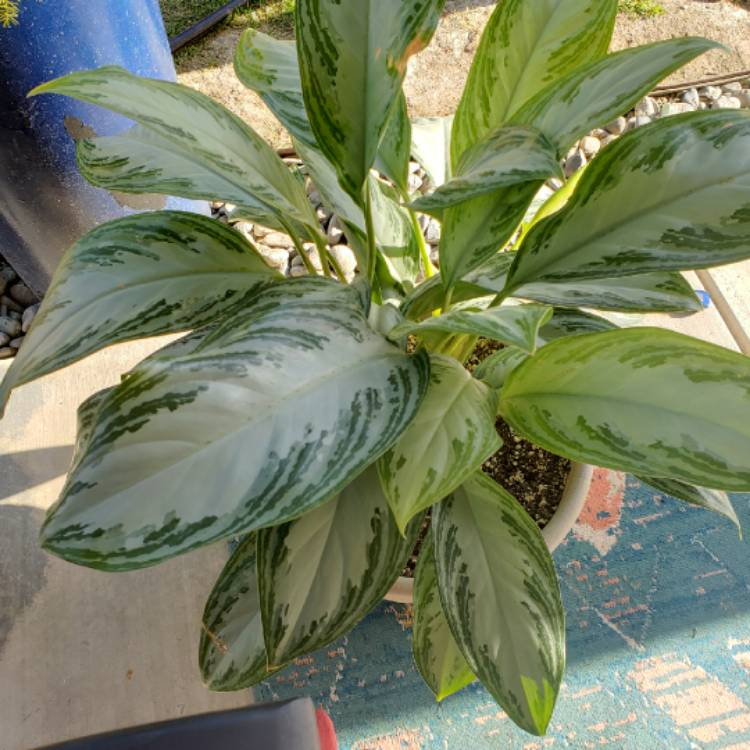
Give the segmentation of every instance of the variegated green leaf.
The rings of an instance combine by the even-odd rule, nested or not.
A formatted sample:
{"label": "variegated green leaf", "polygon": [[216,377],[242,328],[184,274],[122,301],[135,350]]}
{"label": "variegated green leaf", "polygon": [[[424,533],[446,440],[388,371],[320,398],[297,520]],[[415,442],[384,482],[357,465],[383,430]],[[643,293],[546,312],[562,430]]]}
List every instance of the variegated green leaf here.
{"label": "variegated green leaf", "polygon": [[276,39],[254,29],[247,29],[240,37],[234,56],[234,69],[237,76],[244,85],[256,92],[294,139],[302,141],[309,146],[317,149],[317,144],[308,120],[304,105],[296,45],[294,41]]}
{"label": "variegated green leaf", "polygon": [[220,325],[196,333],[145,360],[102,400],[84,455],[68,479],[60,500],[47,517],[42,533],[43,544],[51,551],[72,562],[109,570],[131,569],[150,565],[227,536],[288,521],[326,501],[387,450],[414,417],[429,380],[429,360],[422,352],[410,357],[369,329],[357,290],[319,277],[309,277],[273,285]]}
{"label": "variegated green leaf", "polygon": [[356,200],[360,199],[362,187],[373,164],[390,116],[396,106],[409,57],[419,51],[431,40],[445,0],[365,0],[355,3],[343,3],[338,0],[298,0],[296,7],[297,44],[305,106],[317,143],[336,168],[342,185]]}
{"label": "variegated green leaf", "polygon": [[432,536],[431,532],[421,546],[414,578],[413,629],[412,646],[414,659],[419,672],[436,697],[440,701],[461,690],[476,679],[455,642],[440,602]]}
{"label": "variegated green leaf", "polygon": [[663,78],[705,52],[720,46],[716,43],[702,38],[683,37],[621,51],[577,68],[547,87],[514,114],[511,120],[514,124],[531,126],[542,132],[557,148],[561,156],[577,141],[596,127],[602,127],[619,115],[629,110]]}
{"label": "variegated green leaf", "polygon": [[[468,274],[453,288],[452,303],[454,304],[490,295],[494,296],[505,287],[508,272],[514,257],[512,253],[495,253],[488,262]],[[401,308],[405,317],[411,320],[420,320],[441,307],[445,296],[445,290],[440,276],[436,275],[424,281],[408,294]]]}
{"label": "variegated green leaf", "polygon": [[463,152],[504,123],[533,96],[575,68],[602,57],[608,49],[617,11],[617,0],[503,0],[496,7],[483,33],[454,122],[452,146],[452,161],[455,166]]}
{"label": "variegated green leaf", "polygon": [[[574,309],[555,308],[553,315],[538,331],[538,345],[542,346],[559,338],[570,336],[616,329],[617,326],[604,318]],[[481,362],[474,371],[474,376],[496,389],[502,388],[511,372],[527,359],[530,354],[514,346],[506,346]]]}
{"label": "variegated green leaf", "polygon": [[215,584],[204,609],[199,652],[199,664],[204,682],[212,691],[233,691],[245,689],[259,682],[269,675],[261,618],[256,570],[256,535],[252,534],[240,543],[223,569]]}
{"label": "variegated green leaf", "polygon": [[384,492],[397,523],[402,532],[414,516],[447,496],[503,445],[494,426],[498,395],[477,380],[455,359],[432,354],[430,384],[414,419],[398,441],[378,460],[377,467]]}
{"label": "variegated green leaf", "polygon": [[373,465],[330,501],[286,524],[261,531],[258,537],[258,581],[266,647],[270,664],[280,666],[296,657],[326,645],[348,631],[380,601],[401,573],[415,545],[420,523],[416,521],[403,538],[393,521]]}
{"label": "variegated green leaf", "polygon": [[375,168],[394,183],[403,196],[408,193],[408,186],[409,164],[411,153],[411,125],[408,114],[406,97],[401,93],[389,119],[376,157]]}
{"label": "variegated green leaf", "polygon": [[478,365],[474,372],[474,377],[484,382],[490,387],[494,389],[502,388],[509,374],[524,361],[528,358],[528,353],[514,346],[507,346],[489,356]]}
{"label": "variegated green leaf", "polygon": [[674,332],[650,328],[632,328],[559,339],[543,347],[510,375],[501,393],[500,412],[518,434],[555,453],[577,461],[654,477],[671,477],[692,484],[736,491],[750,491],[750,358]]}
{"label": "variegated green leaf", "polygon": [[408,289],[414,284],[421,271],[419,246],[415,227],[407,210],[398,203],[398,197],[393,188],[371,174],[368,179],[368,187],[373,213],[373,226],[377,245],[380,250],[393,278],[400,283],[406,283]]}
{"label": "variegated green leaf", "polygon": [[450,159],[450,145],[453,116],[441,117],[417,118],[412,121],[412,155],[427,173],[434,187],[438,187],[451,178],[452,174]]}
{"label": "variegated green leaf", "polygon": [[97,227],[86,235],[66,253],[56,271],[41,308],[0,388],[0,405],[5,403],[12,388],[68,365],[108,345],[133,339],[198,327],[246,305],[262,287],[282,277],[267,266],[255,249],[237,232],[209,218],[190,213],[163,211],[124,217]]}
{"label": "variegated green leaf", "polygon": [[462,157],[455,176],[432,193],[418,199],[411,205],[414,209],[440,217],[445,209],[473,198],[524,182],[562,175],[555,148],[538,131],[523,127],[507,127],[498,130],[466,151]]}
{"label": "variegated green leaf", "polygon": [[184,197],[220,199],[251,207],[261,204],[278,217],[317,227],[315,215],[301,183],[295,179],[281,159],[244,121],[210,98],[179,84],[139,77],[113,65],[95,70],[73,73],[37,87],[31,94],[50,93],[61,94],[95,104],[127,116],[143,126],[124,135],[79,142],[79,159],[90,177],[103,171],[105,186],[123,191],[170,192]]}
{"label": "variegated green leaf", "polygon": [[522,286],[514,292],[514,296],[560,307],[587,307],[607,311],[632,312],[699,312],[702,308],[701,302],[688,282],[678,272],[652,272],[652,273],[603,279],[579,279],[562,282],[535,282]]}
{"label": "variegated green leaf", "polygon": [[519,227],[533,199],[542,185],[542,179],[504,188],[493,193],[477,197],[445,210],[443,214],[441,238],[439,248],[441,277],[446,288],[453,288],[459,281],[491,259],[507,244]]}
{"label": "variegated green leaf", "polygon": [[[323,159],[305,111],[296,45],[293,41],[278,40],[253,29],[248,29],[242,35],[235,53],[234,64],[235,72],[244,85],[256,92],[294,139],[301,141],[309,148],[314,148],[319,159]],[[407,179],[410,144],[410,129],[405,98],[401,95],[399,103],[388,122],[375,165],[379,169],[405,192]],[[330,171],[336,172],[329,163]]]}
{"label": "variegated green leaf", "polygon": [[731,501],[726,492],[688,484],[677,480],[666,478],[636,477],[640,480],[671,497],[679,499],[691,504],[723,515],[735,524],[742,535],[741,525]]}
{"label": "variegated green leaf", "polygon": [[584,278],[594,279],[659,271],[701,268],[734,262],[750,256],[747,239],[750,223],[750,112],[727,110],[691,113],[664,119],[627,134],[606,148],[587,168],[576,191],[564,209],[536,225],[525,238],[509,276],[508,292],[534,281],[558,282]]}
{"label": "variegated green leaf", "polygon": [[540,338],[547,343],[565,337],[614,330],[619,326],[602,317],[575,309],[555,308],[552,318],[540,329]]}
{"label": "variegated green leaf", "polygon": [[239,188],[230,175],[219,172],[205,165],[196,165],[194,155],[184,150],[173,151],[169,141],[140,126],[136,126],[119,135],[82,140],[77,143],[76,149],[78,169],[84,178],[93,185],[107,190],[128,193],[148,193],[168,194],[197,199],[237,201],[233,214],[233,220],[244,219],[283,231],[292,226],[298,234],[308,235],[303,225],[291,218],[282,221],[279,211],[253,196],[244,188]]}
{"label": "variegated green leaf", "polygon": [[516,346],[528,352],[535,351],[539,328],[552,317],[552,308],[542,305],[528,304],[501,307],[475,311],[467,310],[452,310],[440,316],[430,318],[419,323],[406,322],[393,330],[392,335],[414,334],[419,335],[428,332],[442,332],[480,336]]}
{"label": "variegated green leaf", "polygon": [[564,612],[554,565],[541,533],[531,518],[514,498],[491,479],[478,472],[453,494],[433,508],[433,530],[435,537],[435,554],[441,602],[454,637],[470,668],[515,723],[533,734],[543,734],[550,720],[564,669],[565,655],[565,633]]}

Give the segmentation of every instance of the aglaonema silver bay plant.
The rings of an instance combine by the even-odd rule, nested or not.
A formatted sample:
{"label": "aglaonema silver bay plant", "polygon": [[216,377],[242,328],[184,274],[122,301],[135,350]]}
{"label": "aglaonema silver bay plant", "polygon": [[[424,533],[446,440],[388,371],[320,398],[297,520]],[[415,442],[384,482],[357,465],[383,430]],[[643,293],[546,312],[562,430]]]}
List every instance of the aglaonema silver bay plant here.
{"label": "aglaonema silver bay plant", "polygon": [[[479,469],[501,444],[494,423],[498,413],[522,437],[568,459],[635,473],[670,494],[738,521],[725,491],[750,491],[750,362],[742,354],[651,326],[620,329],[596,311],[693,313],[701,304],[680,273],[750,258],[750,115],[740,111],[702,111],[666,118],[618,138],[534,213],[529,210],[543,183],[559,177],[563,155],[583,136],[628,111],[666,75],[717,45],[701,38],[679,38],[608,55],[617,0],[504,0],[490,16],[455,117],[409,121],[402,86],[409,58],[431,41],[443,0],[296,0],[296,43],[245,31],[236,54],[235,71],[287,127],[314,187],[342,221],[360,272],[349,286],[331,257],[304,183],[250,127],[219,104],[181,85],[141,78],[112,66],[59,78],[31,93],[67,95],[123,114],[138,123],[126,133],[78,142],[79,169],[91,183],[108,189],[232,202],[237,215],[290,234],[310,273],[301,279],[281,278],[241,234],[207,217],[168,210],[129,216],[93,229],[65,254],[38,315],[2,385],[3,403],[12,389],[117,342],[180,331],[186,333],[137,365],[120,383],[81,404],[75,457],[59,502],[49,511],[40,536],[46,549],[71,562],[107,571],[138,569],[231,537],[242,536],[206,605],[200,649],[202,676],[214,690],[242,689],[346,633],[381,600],[402,571],[429,508],[431,525],[416,569],[413,644],[418,671],[441,700],[478,678],[518,726],[535,735],[546,732],[565,667],[564,614],[553,562],[535,523],[509,492]],[[442,222],[438,274],[432,266],[417,220],[420,211]],[[419,198],[408,193],[409,156],[420,159],[437,189]],[[471,375],[463,364],[480,336],[505,345]],[[307,252],[316,246],[322,273]]]}

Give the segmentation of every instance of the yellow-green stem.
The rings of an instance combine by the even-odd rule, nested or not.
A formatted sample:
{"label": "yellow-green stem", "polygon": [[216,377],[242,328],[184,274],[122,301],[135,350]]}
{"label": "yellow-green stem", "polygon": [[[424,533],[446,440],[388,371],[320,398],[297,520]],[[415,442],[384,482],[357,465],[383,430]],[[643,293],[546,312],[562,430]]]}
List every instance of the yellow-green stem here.
{"label": "yellow-green stem", "polygon": [[432,264],[425,238],[415,212],[412,209],[408,209],[414,232],[416,236],[420,254],[425,273],[425,277],[429,279],[435,275],[437,270]]}
{"label": "yellow-green stem", "polygon": [[372,285],[374,281],[376,269],[376,259],[377,249],[372,216],[372,206],[371,195],[368,182],[366,182],[364,187],[365,195],[365,214],[368,250],[368,261],[367,276],[368,282]]}
{"label": "yellow-green stem", "polygon": [[346,283],[346,279],[344,274],[333,253],[329,253],[325,241],[321,236],[316,234],[315,241],[318,251],[325,268],[329,264],[333,267],[334,271],[342,283]]}
{"label": "yellow-green stem", "polygon": [[289,235],[309,274],[314,275],[319,275],[317,270],[304,249],[302,244],[288,223],[281,221],[282,225]]}

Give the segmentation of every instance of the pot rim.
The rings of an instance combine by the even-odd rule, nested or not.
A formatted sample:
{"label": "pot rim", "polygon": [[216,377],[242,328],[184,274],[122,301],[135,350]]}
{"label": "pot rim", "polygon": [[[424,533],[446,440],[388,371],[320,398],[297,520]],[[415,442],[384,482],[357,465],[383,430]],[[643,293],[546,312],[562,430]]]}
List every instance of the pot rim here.
{"label": "pot rim", "polygon": [[[542,534],[551,553],[561,544],[572,529],[580,514],[587,499],[593,476],[594,466],[573,462],[571,469],[560,504],[553,516],[548,523],[542,530]],[[386,601],[403,604],[413,604],[413,578],[400,576],[384,598]]]}

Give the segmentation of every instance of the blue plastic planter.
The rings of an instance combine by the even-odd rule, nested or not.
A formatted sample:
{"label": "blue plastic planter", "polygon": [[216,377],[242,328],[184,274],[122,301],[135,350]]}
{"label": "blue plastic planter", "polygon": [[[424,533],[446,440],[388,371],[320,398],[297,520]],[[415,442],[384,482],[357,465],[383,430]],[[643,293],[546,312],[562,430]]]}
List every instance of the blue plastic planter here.
{"label": "blue plastic planter", "polygon": [[[119,115],[57,95],[47,95],[26,99],[26,93],[38,84],[73,71],[115,64],[140,75],[175,80],[175,70],[157,0],[22,0],[18,26],[0,30],[0,251],[33,289],[43,293],[63,251],[93,225],[133,211],[134,199],[88,186],[75,166],[75,143],[71,134],[90,133],[109,135],[125,130],[133,123]],[[204,203],[169,198],[165,206],[208,212]],[[144,197],[147,207],[164,207],[164,200]]]}

